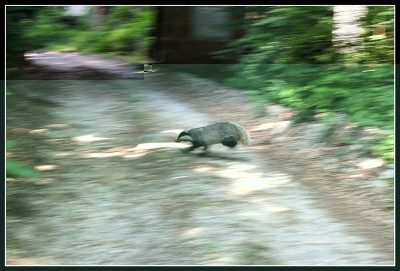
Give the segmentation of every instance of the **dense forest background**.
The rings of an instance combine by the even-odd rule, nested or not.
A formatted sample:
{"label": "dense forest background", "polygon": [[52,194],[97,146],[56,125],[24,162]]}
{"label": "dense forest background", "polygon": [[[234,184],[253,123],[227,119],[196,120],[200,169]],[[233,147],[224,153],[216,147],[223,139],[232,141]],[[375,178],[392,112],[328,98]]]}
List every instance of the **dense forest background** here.
{"label": "dense forest background", "polygon": [[[244,20],[246,34],[240,39],[232,43],[230,50],[241,50],[242,54],[239,65],[231,65],[235,75],[225,81],[231,85],[243,89],[252,96],[261,108],[264,103],[273,102],[280,103],[296,109],[299,113],[295,118],[299,121],[307,120],[315,114],[324,113],[323,122],[334,123],[336,114],[345,113],[361,128],[369,126],[378,127],[386,132],[387,137],[371,141],[369,151],[390,161],[394,159],[394,47],[394,7],[375,6],[368,7],[365,15],[356,22],[363,30],[358,44],[335,42],[333,35],[335,28],[334,7],[254,7],[254,14],[260,15]],[[354,143],[350,138],[342,143],[349,144]],[[345,51],[346,47],[353,49],[348,52]]]}

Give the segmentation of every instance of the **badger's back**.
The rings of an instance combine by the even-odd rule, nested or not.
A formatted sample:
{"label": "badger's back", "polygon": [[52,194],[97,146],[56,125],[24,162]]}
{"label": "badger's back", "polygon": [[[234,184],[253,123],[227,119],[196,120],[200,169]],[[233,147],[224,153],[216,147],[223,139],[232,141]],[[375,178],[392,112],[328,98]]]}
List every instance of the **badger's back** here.
{"label": "badger's back", "polygon": [[249,145],[249,140],[250,138],[248,132],[244,128],[237,124],[233,122],[220,122],[212,124],[202,127],[189,129],[188,132],[192,137],[196,143],[200,145],[205,146],[227,142],[231,142],[240,143],[245,145]]}

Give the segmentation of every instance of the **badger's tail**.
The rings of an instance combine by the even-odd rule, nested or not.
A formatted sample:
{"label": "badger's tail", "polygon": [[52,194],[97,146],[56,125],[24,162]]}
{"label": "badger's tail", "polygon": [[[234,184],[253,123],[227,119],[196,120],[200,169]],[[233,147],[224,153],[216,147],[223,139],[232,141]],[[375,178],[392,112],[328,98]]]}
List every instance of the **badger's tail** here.
{"label": "badger's tail", "polygon": [[239,138],[238,143],[245,145],[250,145],[250,135],[248,131],[244,128],[238,124],[236,123],[232,123],[238,128],[239,132]]}

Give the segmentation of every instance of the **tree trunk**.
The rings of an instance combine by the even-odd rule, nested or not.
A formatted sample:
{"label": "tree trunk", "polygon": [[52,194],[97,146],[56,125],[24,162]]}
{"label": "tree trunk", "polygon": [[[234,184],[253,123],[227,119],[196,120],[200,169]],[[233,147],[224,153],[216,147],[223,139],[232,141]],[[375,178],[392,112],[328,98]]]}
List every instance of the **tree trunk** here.
{"label": "tree trunk", "polygon": [[96,29],[101,26],[103,22],[104,16],[108,14],[112,7],[104,6],[97,6],[92,8],[91,19],[92,28],[95,29]]}
{"label": "tree trunk", "polygon": [[364,30],[360,24],[359,20],[367,14],[368,6],[358,5],[348,6],[334,6],[334,17],[333,44],[339,49],[339,53],[343,54],[347,54],[356,52],[359,47],[362,46],[363,41],[362,36]]}

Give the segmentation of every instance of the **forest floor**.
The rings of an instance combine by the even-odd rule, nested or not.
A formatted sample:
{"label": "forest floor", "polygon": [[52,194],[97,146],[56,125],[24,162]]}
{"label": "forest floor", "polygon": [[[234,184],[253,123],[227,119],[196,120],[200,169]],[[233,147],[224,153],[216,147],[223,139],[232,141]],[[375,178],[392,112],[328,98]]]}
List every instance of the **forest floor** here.
{"label": "forest floor", "polygon": [[[27,78],[7,81],[7,91],[12,93],[7,99],[7,139],[18,141],[18,145],[6,153],[7,157],[40,170],[40,176],[31,178],[6,178],[6,231],[7,265],[394,265],[394,183],[381,176],[393,170],[393,165],[387,165],[381,160],[367,157],[353,146],[340,146],[320,138],[325,128],[317,122],[293,124],[291,110],[270,104],[264,117],[255,117],[255,106],[239,91],[189,74],[160,71],[142,74],[143,78],[127,79],[128,66],[124,63],[76,53],[47,52],[31,56],[32,65]],[[252,142],[250,146],[239,146],[231,150],[221,145],[211,146],[206,154],[199,150],[186,154],[179,151],[185,143],[175,143],[176,136],[184,129],[205,125],[220,120],[230,120],[240,124],[250,131]]]}

